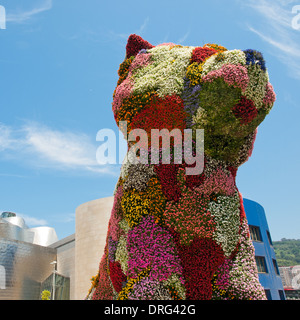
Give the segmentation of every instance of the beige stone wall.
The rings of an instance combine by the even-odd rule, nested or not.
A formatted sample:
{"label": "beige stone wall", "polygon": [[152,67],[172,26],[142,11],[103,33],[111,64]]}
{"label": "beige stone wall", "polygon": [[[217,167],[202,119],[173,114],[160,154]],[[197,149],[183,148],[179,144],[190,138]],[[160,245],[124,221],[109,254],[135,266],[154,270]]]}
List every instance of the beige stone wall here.
{"label": "beige stone wall", "polygon": [[82,204],[76,209],[75,240],[75,291],[73,299],[80,300],[85,298],[91,285],[90,278],[96,275],[98,271],[100,260],[103,254],[106,241],[107,230],[113,204],[113,197],[108,197],[95,200]]}

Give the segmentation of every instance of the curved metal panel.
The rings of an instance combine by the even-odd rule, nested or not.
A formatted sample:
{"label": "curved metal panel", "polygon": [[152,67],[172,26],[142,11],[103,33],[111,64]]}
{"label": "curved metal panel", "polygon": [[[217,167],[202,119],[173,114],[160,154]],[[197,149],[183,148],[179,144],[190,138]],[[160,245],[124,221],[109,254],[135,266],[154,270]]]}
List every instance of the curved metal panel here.
{"label": "curved metal panel", "polygon": [[7,217],[2,219],[8,222],[21,228],[26,229],[28,228],[25,223],[24,219],[18,216],[14,216],[16,217]]}
{"label": "curved metal panel", "polygon": [[35,227],[37,228],[32,228],[28,230],[34,233],[33,244],[35,244],[43,246],[48,246],[52,244],[53,243],[58,241],[58,238],[54,228],[48,227]]}
{"label": "curved metal panel", "polygon": [[33,243],[34,233],[28,230],[29,229],[24,229],[16,225],[10,223],[5,220],[7,219],[0,219],[0,237],[2,238],[14,240],[23,241]]}

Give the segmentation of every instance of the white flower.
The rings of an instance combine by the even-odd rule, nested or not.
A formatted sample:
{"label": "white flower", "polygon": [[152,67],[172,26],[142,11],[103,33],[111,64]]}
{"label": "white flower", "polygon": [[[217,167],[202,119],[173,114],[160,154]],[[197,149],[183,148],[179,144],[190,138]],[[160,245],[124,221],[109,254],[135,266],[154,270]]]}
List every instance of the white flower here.
{"label": "white flower", "polygon": [[263,105],[263,100],[265,96],[266,92],[266,85],[268,84],[269,80],[268,72],[261,69],[259,65],[255,64],[256,65],[248,65],[247,67],[249,79],[249,82],[246,89],[244,93],[247,99],[252,100],[256,108],[260,109]]}
{"label": "white flower", "polygon": [[216,231],[213,237],[216,242],[221,245],[225,255],[227,258],[233,252],[236,246],[240,239],[239,231],[240,221],[240,202],[238,193],[236,192],[234,196],[218,196],[216,201],[210,201],[208,210],[213,217],[216,223]]}
{"label": "white flower", "polygon": [[125,274],[127,273],[128,265],[128,253],[126,245],[127,245],[127,241],[125,237],[126,236],[121,236],[118,242],[117,247],[115,254],[115,261],[117,261],[120,263],[123,273]]}
{"label": "white flower", "polygon": [[194,47],[175,47],[170,50],[170,46],[158,46],[147,51],[152,54],[151,59],[151,63],[144,67],[134,72],[134,82],[133,93],[139,94],[151,91],[156,90],[158,95],[161,97],[174,94],[180,95],[183,90],[184,78],[187,66],[189,65],[190,60]]}
{"label": "white flower", "polygon": [[192,116],[193,123],[197,124],[199,128],[203,128],[203,126],[207,124],[209,121],[207,117],[207,111],[201,107],[199,107],[196,112],[196,114]]}
{"label": "white flower", "polygon": [[219,55],[217,54],[213,55],[207,59],[203,65],[202,77],[208,74],[210,71],[220,69],[223,65],[227,64],[242,65],[246,65],[246,58],[244,52],[240,50],[235,49],[233,50],[229,50],[222,53],[222,55],[224,58],[219,61]]}
{"label": "white flower", "polygon": [[185,300],[186,298],[186,289],[182,282],[177,274],[172,273],[168,279],[162,282],[165,287],[173,286],[182,300]]}
{"label": "white flower", "polygon": [[136,155],[133,150],[134,149],[130,148],[125,157],[122,164],[121,169],[121,177],[124,181],[128,175],[128,171],[130,166],[133,164],[137,164],[139,163],[137,159]]}

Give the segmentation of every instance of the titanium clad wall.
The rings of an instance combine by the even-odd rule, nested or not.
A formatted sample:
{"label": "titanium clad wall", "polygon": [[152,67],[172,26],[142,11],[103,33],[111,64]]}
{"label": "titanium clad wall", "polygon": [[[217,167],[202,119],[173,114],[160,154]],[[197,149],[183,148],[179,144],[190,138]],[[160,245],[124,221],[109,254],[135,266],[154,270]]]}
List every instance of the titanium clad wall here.
{"label": "titanium clad wall", "polygon": [[12,217],[7,217],[2,219],[10,223],[11,224],[15,225],[21,227],[19,228],[27,229],[27,227],[23,218],[16,216]]}
{"label": "titanium clad wall", "polygon": [[34,233],[33,244],[35,244],[48,247],[50,245],[58,241],[58,237],[57,236],[54,228],[44,226],[42,227],[30,228],[29,230]]}
{"label": "titanium clad wall", "polygon": [[34,244],[44,246],[48,246],[58,241],[58,239],[54,228],[44,226],[40,227],[32,228],[28,229],[24,222],[23,218],[15,217],[6,218],[0,219],[0,237],[9,239],[16,240],[33,243]]}
{"label": "titanium clad wall", "polygon": [[[39,299],[41,282],[45,280],[50,275],[53,270],[53,266],[49,263],[56,259],[56,250],[52,248],[48,248],[20,241],[0,238],[0,281],[2,278],[2,282],[0,290],[0,300],[32,300]],[[3,282],[5,282],[5,285],[3,289]]]}
{"label": "titanium clad wall", "polygon": [[7,219],[1,219],[0,217],[0,238],[23,241],[32,243],[34,238],[34,233],[17,225],[11,224],[10,222],[4,221]]}

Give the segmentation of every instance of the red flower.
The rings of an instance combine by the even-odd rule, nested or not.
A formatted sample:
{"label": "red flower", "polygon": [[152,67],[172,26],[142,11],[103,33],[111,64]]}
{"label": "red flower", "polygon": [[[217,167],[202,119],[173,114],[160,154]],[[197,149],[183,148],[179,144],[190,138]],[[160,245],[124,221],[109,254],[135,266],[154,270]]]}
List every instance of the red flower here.
{"label": "red flower", "polygon": [[155,165],[155,171],[159,178],[162,190],[168,201],[172,200],[177,201],[181,195],[181,191],[179,185],[178,187],[177,174],[178,165],[160,164],[159,165]]}
{"label": "red flower", "polygon": [[120,292],[122,289],[122,283],[126,281],[126,277],[122,271],[121,266],[119,262],[111,262],[110,260],[109,265],[110,275],[111,281],[116,292]]}
{"label": "red flower", "polygon": [[237,168],[232,166],[228,166],[227,168],[231,173],[234,178],[236,178],[237,170]]}
{"label": "red flower", "polygon": [[[154,129],[166,129],[170,132],[174,129],[178,129],[182,132],[180,138],[175,135],[174,139],[171,139],[171,144],[174,143],[174,144],[181,143],[181,140],[183,140],[183,131],[186,127],[186,121],[187,113],[185,112],[183,102],[179,96],[173,95],[162,98],[155,96],[151,96],[151,99],[148,104],[145,105],[140,112],[135,115],[132,120],[130,125],[130,129],[142,129],[146,131],[148,136],[148,146],[153,145],[151,142],[151,137],[153,133],[151,130]],[[157,140],[158,136],[154,134],[153,136],[153,140]]]}
{"label": "red flower", "polygon": [[183,275],[185,279],[186,293],[186,300],[210,300],[212,295],[211,280],[217,269],[224,261],[225,257],[223,251],[220,246],[210,239],[200,238],[194,238],[192,242],[189,246],[181,245],[179,236],[175,231],[171,231],[176,244],[176,245],[183,269]]}
{"label": "red flower", "polygon": [[240,226],[241,228],[243,219],[247,218],[246,217],[245,209],[244,208],[243,199],[241,193],[239,193],[240,205]]}
{"label": "red flower", "polygon": [[139,36],[135,34],[131,34],[128,39],[128,41],[126,47],[126,58],[128,58],[132,56],[136,56],[141,49],[149,49],[153,47],[150,43],[146,41]]}
{"label": "red flower", "polygon": [[[185,177],[186,181],[185,182],[186,186],[193,190],[196,186],[197,187],[204,182],[205,178],[205,176],[203,172],[202,174],[198,175],[186,175]],[[188,167],[191,168],[196,166],[196,163],[191,165],[185,163],[181,166],[184,168]]]}
{"label": "red flower", "polygon": [[235,117],[239,119],[241,123],[242,124],[246,124],[250,122],[257,116],[258,112],[252,100],[247,99],[246,97],[242,96],[241,99],[238,104],[236,104],[232,109],[233,114],[234,112]]}
{"label": "red flower", "polygon": [[200,63],[201,63],[209,57],[217,52],[216,50],[208,47],[202,48],[203,47],[198,47],[194,49],[192,53],[191,63],[195,62]]}
{"label": "red flower", "polygon": [[163,99],[157,96],[152,98],[150,102],[132,119],[131,127],[132,129],[136,128],[143,129],[147,131],[148,135],[151,135],[151,129],[167,129],[170,131],[175,128],[182,130],[186,127],[185,121],[187,114],[184,110],[183,102],[179,96],[173,95],[171,96],[165,96]]}
{"label": "red flower", "polygon": [[107,263],[105,255],[103,255],[99,266],[99,281],[97,286],[93,294],[92,299],[93,300],[112,300],[113,298],[113,290],[110,284],[110,283],[107,271]]}

